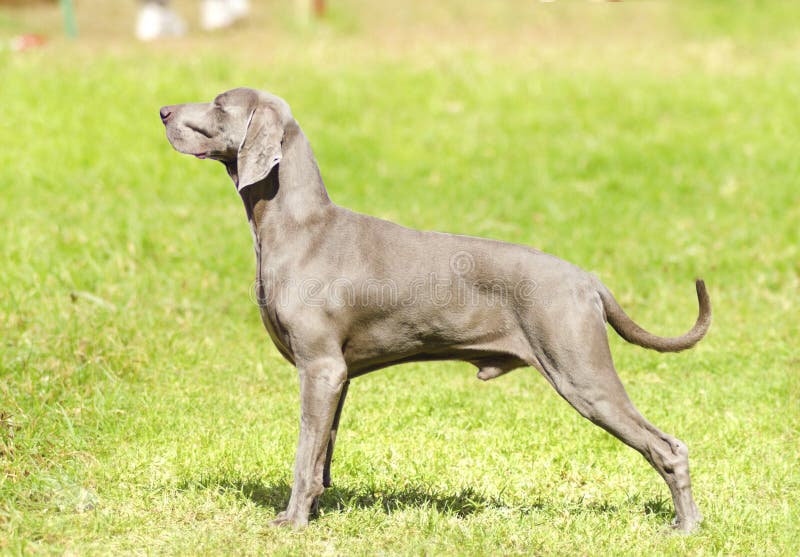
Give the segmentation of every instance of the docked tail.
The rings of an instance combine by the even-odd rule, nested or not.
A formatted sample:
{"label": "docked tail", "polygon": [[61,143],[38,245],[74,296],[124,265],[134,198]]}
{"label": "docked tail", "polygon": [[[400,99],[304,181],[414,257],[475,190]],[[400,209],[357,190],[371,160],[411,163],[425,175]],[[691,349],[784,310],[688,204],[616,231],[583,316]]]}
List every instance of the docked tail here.
{"label": "docked tail", "polygon": [[676,352],[690,348],[703,338],[710,326],[711,320],[711,303],[703,280],[696,280],[696,286],[699,308],[699,314],[693,328],[683,335],[676,337],[662,337],[654,335],[637,325],[624,311],[607,288],[601,287],[598,292],[602,300],[608,322],[621,337],[629,342],[646,348],[664,352]]}

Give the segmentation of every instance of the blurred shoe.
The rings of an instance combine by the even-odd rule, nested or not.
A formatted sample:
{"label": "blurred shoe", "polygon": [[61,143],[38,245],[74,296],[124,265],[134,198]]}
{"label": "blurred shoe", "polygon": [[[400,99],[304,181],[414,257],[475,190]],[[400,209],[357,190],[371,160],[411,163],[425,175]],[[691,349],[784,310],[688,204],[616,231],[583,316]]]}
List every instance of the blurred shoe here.
{"label": "blurred shoe", "polygon": [[231,11],[236,19],[240,19],[246,16],[249,12],[249,0],[228,0]]}
{"label": "blurred shoe", "polygon": [[151,3],[146,3],[140,10],[138,15],[135,33],[137,38],[142,41],[149,41],[161,38],[168,37],[183,36],[186,32],[186,24],[183,20],[177,13],[166,7],[159,4]]}
{"label": "blurred shoe", "polygon": [[249,13],[249,0],[203,0],[201,11],[201,25],[204,30],[214,30],[230,26],[237,20],[245,16]]}

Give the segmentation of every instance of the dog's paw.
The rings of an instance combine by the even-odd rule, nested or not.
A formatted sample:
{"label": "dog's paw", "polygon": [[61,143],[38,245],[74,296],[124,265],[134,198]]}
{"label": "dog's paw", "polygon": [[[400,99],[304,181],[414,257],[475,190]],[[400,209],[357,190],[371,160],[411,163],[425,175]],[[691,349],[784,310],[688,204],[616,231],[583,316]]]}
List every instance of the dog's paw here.
{"label": "dog's paw", "polygon": [[300,530],[305,528],[308,524],[308,517],[300,517],[296,515],[289,515],[286,511],[282,511],[270,522],[270,526],[291,528],[295,530]]}
{"label": "dog's paw", "polygon": [[672,522],[671,527],[673,531],[679,534],[687,535],[695,532],[698,530],[703,519],[701,515],[687,518],[680,520],[677,518]]}

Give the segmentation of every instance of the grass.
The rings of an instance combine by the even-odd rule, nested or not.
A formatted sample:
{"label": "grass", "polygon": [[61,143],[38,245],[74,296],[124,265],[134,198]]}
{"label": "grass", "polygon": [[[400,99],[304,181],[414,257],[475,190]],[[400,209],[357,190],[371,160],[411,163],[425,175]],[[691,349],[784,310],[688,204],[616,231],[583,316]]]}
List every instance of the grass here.
{"label": "grass", "polygon": [[[0,168],[0,552],[8,554],[660,554],[795,555],[800,547],[800,356],[798,352],[800,87],[798,14],[792,2],[560,4],[442,2],[434,10],[415,0],[394,16],[382,3],[332,2],[331,20],[302,28],[277,5],[260,6],[252,24],[233,34],[191,37],[156,45],[135,45],[127,36],[133,6],[85,0],[79,13],[83,39],[74,44],[55,37],[43,50],[0,54],[2,116]],[[323,497],[321,516],[302,534],[266,526],[288,499],[298,418],[296,373],[273,349],[247,292],[253,277],[252,246],[243,211],[222,167],[180,156],[169,148],[156,113],[161,104],[206,99],[237,84],[269,89],[287,99],[312,142],[330,193],[341,205],[417,227],[481,235],[538,246],[599,274],[639,323],[660,334],[678,334],[694,320],[693,277],[703,276],[710,288],[716,318],[710,336],[688,354],[660,355],[629,346],[610,334],[619,373],[637,405],[656,425],[688,442],[696,498],[707,519],[699,533],[685,538],[666,532],[673,512],[666,486],[638,455],[580,417],[533,370],[520,370],[484,385],[467,364],[409,364],[362,377],[351,385],[333,468],[334,486]],[[60,21],[50,7],[0,11],[0,38],[31,30],[54,35]]]}

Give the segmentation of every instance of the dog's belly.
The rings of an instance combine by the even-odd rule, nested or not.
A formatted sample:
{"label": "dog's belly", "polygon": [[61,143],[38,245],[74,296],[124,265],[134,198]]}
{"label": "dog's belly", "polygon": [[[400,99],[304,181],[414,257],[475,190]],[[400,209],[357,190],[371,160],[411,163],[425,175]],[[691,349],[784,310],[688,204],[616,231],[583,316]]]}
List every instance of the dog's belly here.
{"label": "dog's belly", "polygon": [[380,369],[398,364],[414,362],[451,360],[469,362],[480,369],[480,379],[487,379],[499,376],[509,370],[531,364],[520,356],[503,351],[460,347],[453,346],[445,349],[427,350],[409,350],[405,352],[366,352],[359,354],[345,354],[348,367],[348,373],[349,377],[356,377]]}
{"label": "dog's belly", "polygon": [[343,343],[343,354],[351,376],[356,376],[378,369],[401,363],[417,361],[458,360],[472,363],[480,368],[493,367],[511,369],[525,365],[532,359],[523,333],[511,315],[496,311],[494,315],[484,315],[482,321],[477,314],[469,319],[445,319],[441,315],[413,322],[405,321],[402,315],[393,315],[372,323],[367,327],[353,328]]}

